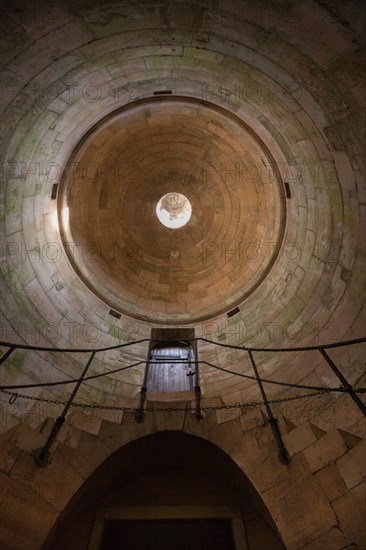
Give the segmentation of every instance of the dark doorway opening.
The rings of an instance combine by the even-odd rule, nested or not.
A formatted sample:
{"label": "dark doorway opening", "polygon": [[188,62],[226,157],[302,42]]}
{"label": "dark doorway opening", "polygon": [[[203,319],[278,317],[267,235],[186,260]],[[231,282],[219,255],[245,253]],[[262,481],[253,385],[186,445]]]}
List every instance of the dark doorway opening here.
{"label": "dark doorway opening", "polygon": [[[220,550],[231,549],[233,537],[236,550],[281,550],[285,549],[272,518],[258,493],[238,465],[218,447],[203,439],[180,431],[162,431],[130,442],[119,449],[97,468],[76,493],[55,524],[43,546],[42,550],[57,550],[74,549],[77,540],[77,550],[107,550],[108,539],[103,539],[103,535],[107,536],[106,522],[134,522],[142,528],[142,522],[167,521],[170,526],[183,520],[180,529],[185,534],[192,534],[193,541],[188,544],[184,540],[184,550],[196,550],[199,530],[200,520],[212,521],[211,526],[219,520],[224,520],[225,529],[231,531],[231,546],[219,545]],[[215,540],[205,544],[200,540],[200,549],[215,550],[216,539],[220,541],[219,535],[215,535]],[[175,543],[170,546],[152,545],[153,550],[181,550]],[[133,550],[133,546],[122,546],[119,538],[113,549]],[[151,537],[144,536],[143,550],[150,550],[147,545]],[[128,423],[132,417],[127,416],[126,421],[121,429],[129,428]]]}
{"label": "dark doorway opening", "polygon": [[110,520],[105,522],[101,550],[235,550],[230,519],[213,519],[135,520],[130,521]]}

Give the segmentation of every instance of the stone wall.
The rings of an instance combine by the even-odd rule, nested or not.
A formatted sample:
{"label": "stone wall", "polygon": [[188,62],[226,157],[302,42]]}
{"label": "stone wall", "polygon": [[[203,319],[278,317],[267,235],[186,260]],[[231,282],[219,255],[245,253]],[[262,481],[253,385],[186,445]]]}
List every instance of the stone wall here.
{"label": "stone wall", "polygon": [[[44,468],[36,468],[32,453],[44,444],[52,422],[33,430],[22,423],[2,436],[1,472],[2,486],[2,512],[1,547],[5,549],[40,548],[62,511],[62,523],[52,531],[49,539],[54,544],[70,530],[71,537],[80,536],[80,541],[86,541],[86,535],[76,535],[83,524],[81,518],[85,511],[90,526],[91,516],[86,511],[115,487],[115,479],[135,478],[141,461],[149,469],[149,461],[140,456],[121,469],[123,462],[115,458],[114,469],[106,465],[94,484],[87,480],[108,458],[121,452],[126,444],[149,435],[176,432],[196,436],[213,444],[223,451],[242,471],[250,483],[245,490],[247,501],[252,506],[260,501],[259,510],[269,522],[273,521],[288,550],[340,550],[349,546],[359,550],[364,549],[365,440],[337,428],[326,432],[310,422],[297,427],[283,416],[280,420],[280,427],[291,458],[289,465],[282,464],[278,455],[278,449],[269,424],[258,408],[233,418],[223,410],[219,419],[214,411],[207,413],[204,419],[198,421],[192,412],[147,412],[142,424],[136,424],[131,412],[104,421],[81,414],[63,428],[53,449],[51,463]],[[206,461],[199,470],[218,479],[223,478],[230,487],[223,470]],[[162,494],[155,486],[154,503],[164,501],[166,492],[161,485]],[[137,491],[135,496],[136,504],[144,503],[143,495]],[[185,453],[184,439],[180,450],[171,452]],[[251,549],[257,549],[254,536]],[[190,505],[197,502],[191,495]]]}
{"label": "stone wall", "polygon": [[[122,313],[119,319],[110,315],[110,306],[79,279],[64,250],[59,231],[54,185],[59,185],[76,145],[102,118],[132,101],[150,99],[156,91],[171,90],[173,94],[211,102],[235,115],[259,137],[275,161],[275,168],[258,159],[262,177],[272,177],[274,168],[289,186],[283,242],[276,260],[265,280],[249,295],[233,318],[222,314],[195,324],[196,335],[227,343],[266,347],[308,345],[361,337],[364,331],[365,213],[364,184],[364,36],[365,10],[362,1],[218,2],[157,1],[54,2],[51,7],[35,0],[27,2],[4,2],[1,21],[2,51],[1,93],[2,130],[1,234],[2,238],[1,288],[2,292],[1,341],[73,348],[95,348],[149,337],[151,324]],[[290,467],[279,465],[269,427],[255,429],[264,419],[254,411],[245,415],[237,411],[211,413],[199,424],[188,414],[183,430],[211,441],[233,457],[264,500],[289,550],[364,548],[360,520],[364,475],[362,464],[364,423],[349,395],[327,395],[298,402],[284,402],[275,407],[276,416],[287,418],[281,429],[297,426],[284,437],[293,457]],[[4,524],[1,544],[5,548],[39,547],[71,496],[103,460],[124,443],[160,429],[182,429],[181,417],[146,416],[144,425],[130,423],[118,413],[103,412],[92,421],[76,414],[63,430],[51,465],[43,470],[36,469],[30,454],[44,443],[50,422],[62,409],[56,404],[19,399],[11,406],[8,395],[0,394],[2,419],[2,501]],[[1,385],[13,385],[78,378],[87,360],[86,354],[27,353],[17,350],[1,369]],[[319,353],[256,354],[260,374],[274,379],[318,385],[339,385]],[[86,383],[77,398],[80,402],[124,406],[136,401],[144,371],[143,366]],[[207,368],[201,371],[202,392],[207,404],[229,404],[259,399],[258,387],[252,382]],[[364,386],[364,352],[362,346],[332,350],[331,356],[352,384]],[[209,362],[246,374],[252,374],[247,355],[201,343],[198,354]],[[93,374],[146,359],[147,342],[121,352],[111,351],[99,354],[93,364]],[[210,249],[212,262],[235,262],[239,253],[238,270],[249,242],[226,242],[222,233]],[[69,385],[23,390],[29,396],[64,401],[71,391]],[[290,397],[293,391],[274,386],[268,387],[269,398]],[[262,243],[260,261],[274,243]],[[223,167],[211,166],[219,180]],[[175,319],[190,327],[187,318]],[[59,478],[66,480],[60,492]]]}

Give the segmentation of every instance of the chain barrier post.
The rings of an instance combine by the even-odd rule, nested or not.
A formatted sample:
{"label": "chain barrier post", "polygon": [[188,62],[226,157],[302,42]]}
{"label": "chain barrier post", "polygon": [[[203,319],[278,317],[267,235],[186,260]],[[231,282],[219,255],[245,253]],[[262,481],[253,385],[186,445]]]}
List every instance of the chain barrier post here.
{"label": "chain barrier post", "polygon": [[366,416],[366,406],[361,400],[358,396],[353,387],[339,370],[336,366],[323,347],[319,347],[319,350],[322,355],[332,370],[336,375],[343,385],[346,391],[351,397],[357,405],[363,414]]}
{"label": "chain barrier post", "polygon": [[201,398],[200,375],[199,370],[198,351],[197,340],[195,338],[193,348],[194,353],[195,371],[195,385],[194,389],[195,393],[195,414],[197,419],[200,420],[203,418],[201,407]]}
{"label": "chain barrier post", "polygon": [[143,421],[144,417],[144,406],[146,398],[147,388],[145,384],[144,382],[144,384],[141,388],[140,393],[140,405],[135,414],[135,419],[137,423],[141,423]]}
{"label": "chain barrier post", "polygon": [[280,461],[285,464],[289,464],[290,458],[287,450],[283,441],[281,433],[278,426],[278,420],[274,417],[261,380],[254,359],[252,351],[248,350],[250,360],[263,400],[267,413],[270,425],[276,441],[277,445],[279,449],[279,453]]}
{"label": "chain barrier post", "polygon": [[87,363],[81,376],[77,382],[74,389],[67,402],[60,416],[56,420],[52,430],[43,448],[36,450],[33,455],[35,462],[38,467],[45,467],[50,461],[50,449],[60,430],[65,421],[66,415],[81,385],[94,358],[96,352],[92,350],[92,353]]}
{"label": "chain barrier post", "polygon": [[150,341],[148,347],[147,358],[145,366],[145,372],[144,377],[143,384],[140,391],[140,404],[139,408],[135,413],[135,419],[137,423],[141,423],[144,418],[144,409],[147,391],[147,382],[150,364],[152,345],[152,341]]}

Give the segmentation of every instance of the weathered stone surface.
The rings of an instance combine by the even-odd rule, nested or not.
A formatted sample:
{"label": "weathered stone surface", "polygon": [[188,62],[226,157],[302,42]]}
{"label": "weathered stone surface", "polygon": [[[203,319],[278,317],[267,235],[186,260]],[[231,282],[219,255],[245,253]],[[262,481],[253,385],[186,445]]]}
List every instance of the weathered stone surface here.
{"label": "weathered stone surface", "polygon": [[260,407],[256,407],[254,408],[245,409],[240,417],[240,422],[242,426],[243,431],[245,432],[253,429],[257,429],[261,430],[268,421],[268,418]]}
{"label": "weathered stone surface", "polygon": [[0,447],[0,470],[7,474],[11,471],[11,469],[14,464],[19,453],[19,450],[12,444],[8,442],[1,442]]}
{"label": "weathered stone surface", "polygon": [[299,547],[300,541],[307,542],[329,531],[337,522],[335,515],[313,476],[310,476],[296,482],[295,479],[288,484],[288,491],[281,500],[277,502],[272,512],[278,523],[282,528],[282,532],[286,535],[285,542],[288,548],[294,549]]}
{"label": "weathered stone surface", "polygon": [[91,413],[87,413],[79,411],[75,411],[69,418],[68,420],[71,425],[80,430],[94,435],[98,435],[102,420],[102,419],[97,417]]}
{"label": "weathered stone surface", "polygon": [[282,550],[282,545],[269,529],[265,521],[261,518],[255,518],[245,522],[245,526],[246,534],[248,540],[249,548],[260,548],[269,547],[273,550]]}
{"label": "weathered stone surface", "polygon": [[11,482],[9,476],[2,472],[0,472],[0,506],[3,501],[6,495],[7,490],[9,485]]}
{"label": "weathered stone surface", "polygon": [[[119,426],[109,423],[103,423],[100,431],[98,439],[104,447],[106,447],[109,451],[113,451],[124,445],[129,442],[131,438],[130,434],[125,425]],[[135,422],[135,420],[132,421]]]}
{"label": "weathered stone surface", "polygon": [[51,463],[47,467],[39,469],[36,474],[32,485],[37,488],[37,491],[41,493],[46,501],[58,511],[62,511],[65,506],[84,481],[83,477],[71,466],[67,463],[62,455],[57,450],[53,455]]}
{"label": "weathered stone surface", "polygon": [[331,550],[345,550],[345,545],[347,545],[348,539],[342,532],[338,527],[332,527],[329,531],[316,538],[316,539],[302,547],[300,550],[325,550],[325,548]]}
{"label": "weathered stone surface", "polygon": [[337,498],[332,504],[332,507],[342,527],[344,534],[348,537],[350,542],[354,542],[358,548],[364,548],[366,544],[366,526],[364,520],[366,513],[366,506],[365,501],[361,504],[359,499],[350,493],[347,493]]}
{"label": "weathered stone surface", "polygon": [[216,416],[218,424],[223,423],[237,419],[237,421],[241,421],[238,419],[242,416],[241,415],[240,409],[234,409],[236,408],[231,409],[222,409],[216,410]]}
{"label": "weathered stone surface", "polygon": [[99,410],[98,413],[98,418],[99,416],[102,420],[106,420],[113,423],[117,423],[120,424],[122,420],[123,415],[123,411],[113,410]]}
{"label": "weathered stone surface", "polygon": [[10,438],[9,442],[18,448],[24,451],[29,452],[33,452],[42,447],[46,441],[47,437],[43,434],[39,433],[28,426],[22,423],[17,426],[17,428],[13,434]]}
{"label": "weathered stone surface", "polygon": [[[19,483],[13,480],[9,484],[0,509],[1,522],[0,535],[4,541],[10,543],[13,549],[29,548],[35,550],[40,547],[44,539],[44,533],[48,531],[58,516],[58,512],[49,504],[44,499],[42,493],[25,483]],[[11,540],[8,538],[12,532]]]}
{"label": "weathered stone surface", "polygon": [[37,469],[35,466],[34,458],[28,453],[21,451],[18,456],[12,468],[10,477],[8,478],[12,481],[23,485],[31,486],[33,483],[37,473]]}
{"label": "weathered stone surface", "polygon": [[345,454],[348,448],[343,438],[337,429],[334,429],[329,432],[319,440],[307,447],[304,451],[304,455],[312,472],[318,471],[331,462],[336,460],[340,457]]}
{"label": "weathered stone surface", "polygon": [[[153,413],[155,421],[157,431],[170,430],[183,430],[184,423],[186,415],[191,413],[183,411],[167,412],[155,410]],[[169,403],[165,402],[154,401],[153,405],[154,409],[159,408],[164,409],[177,407],[180,408],[190,407],[190,402],[181,401],[177,402],[173,402]]]}
{"label": "weathered stone surface", "polygon": [[336,498],[342,494],[346,492],[347,488],[344,482],[344,480],[340,474],[339,470],[335,464],[331,464],[325,467],[316,473],[315,476],[321,488],[329,502],[331,502]]}
{"label": "weathered stone surface", "polygon": [[291,456],[304,449],[314,442],[321,438],[326,432],[322,430],[315,425],[309,422],[295,429],[284,435],[283,439],[288,451]]}
{"label": "weathered stone surface", "polygon": [[354,448],[349,450],[348,453],[337,461],[337,465],[340,473],[345,482],[348,489],[350,489],[356,486],[362,481],[366,479],[366,443],[365,440],[359,442]]}
{"label": "weathered stone surface", "polygon": [[[7,235],[1,253],[1,341],[29,343],[61,348],[100,348],[150,337],[149,317],[159,324],[195,325],[196,332],[219,342],[267,349],[255,353],[260,375],[268,379],[328,387],[339,383],[318,352],[270,353],[268,349],[323,344],[362,336],[365,324],[364,291],[365,256],[364,79],[364,5],[357,1],[220,2],[196,3],[188,1],[122,3],[87,0],[80,7],[56,0],[50,7],[31,0],[25,3],[2,3],[2,84],[1,235]],[[361,446],[347,431],[365,435],[362,416],[349,395],[335,393],[273,404],[300,430],[296,434],[283,429],[293,460],[289,466],[280,465],[273,435],[260,409],[208,412],[200,422],[192,413],[164,418],[147,412],[143,423],[136,424],[133,413],[98,412],[95,420],[83,415],[59,434],[49,476],[36,470],[30,453],[44,445],[46,434],[31,430],[54,413],[54,404],[41,402],[42,411],[20,395],[12,406],[8,394],[1,394],[1,433],[6,432],[0,463],[12,483],[0,543],[4,548],[41,548],[55,511],[30,497],[54,499],[57,476],[69,481],[87,477],[111,453],[129,441],[166,429],[182,430],[213,442],[233,457],[265,499],[291,550],[337,550],[365,546],[358,538],[360,499],[366,485]],[[219,403],[262,401],[257,384],[238,375],[253,374],[246,352],[199,342],[199,356],[235,375],[201,364],[200,373],[204,399]],[[2,386],[76,379],[85,367],[86,354],[27,353],[25,362],[16,355],[2,366]],[[124,404],[139,395],[145,365],[86,381],[78,396],[79,402]],[[193,213],[187,233],[166,234],[155,219],[155,201],[173,185],[192,197]],[[90,372],[99,374],[146,359],[148,342],[108,352],[98,352]],[[354,386],[364,386],[364,346],[330,349],[329,355]],[[64,240],[87,245],[67,256],[60,234],[56,202],[50,194],[70,169],[68,196],[59,213],[66,219]],[[21,390],[30,397],[65,401],[72,390],[73,385]],[[265,383],[270,400],[292,397],[303,391]],[[88,165],[70,168],[70,154],[87,133],[92,141],[79,151]],[[113,302],[123,300],[121,318],[111,321],[109,311]],[[118,108],[118,125],[103,128],[102,119]],[[145,98],[151,103],[136,105],[127,125],[125,104]],[[321,437],[304,427],[309,420],[329,433]],[[338,528],[333,527],[327,499],[337,508]],[[171,90],[171,107],[153,93]],[[82,283],[72,264],[82,261]],[[44,475],[46,482],[38,493],[35,484]],[[235,304],[240,310],[231,318],[226,317]],[[92,282],[101,291],[98,297],[90,290]],[[203,320],[193,324],[192,315]]]}
{"label": "weathered stone surface", "polygon": [[[320,486],[312,474],[302,453],[295,455],[287,468],[280,463],[276,450],[276,445],[272,443],[260,447],[256,441],[254,432],[250,441],[248,433],[241,443],[232,450],[231,455],[247,474],[255,486],[259,488],[263,499],[270,510],[281,532],[286,535],[285,542],[288,548],[298,548],[300,538],[304,541],[309,541],[330,530],[332,526],[336,524],[336,519]],[[252,450],[248,454],[248,448]]]}

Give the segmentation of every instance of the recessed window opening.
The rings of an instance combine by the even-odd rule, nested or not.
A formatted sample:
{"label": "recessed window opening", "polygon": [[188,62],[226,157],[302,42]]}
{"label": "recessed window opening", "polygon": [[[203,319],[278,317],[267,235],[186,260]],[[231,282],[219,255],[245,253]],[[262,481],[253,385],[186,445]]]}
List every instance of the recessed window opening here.
{"label": "recessed window opening", "polygon": [[170,90],[160,90],[158,91],[154,91],[153,94],[154,96],[159,95],[171,95],[172,93],[172,91]]}
{"label": "recessed window opening", "polygon": [[235,308],[227,313],[227,317],[229,318],[235,315],[240,312],[240,308],[238,307]]}
{"label": "recessed window opening", "polygon": [[148,392],[177,392],[193,390],[195,375],[195,361],[193,349],[189,343],[183,342],[164,342],[153,346],[150,352],[150,357],[148,362],[148,366],[146,386]]}
{"label": "recessed window opening", "polygon": [[284,184],[285,187],[286,197],[290,199],[291,197],[291,192],[289,183],[285,181]]}
{"label": "recessed window opening", "polygon": [[51,194],[51,199],[53,200],[57,198],[58,186],[58,184],[53,184]]}

